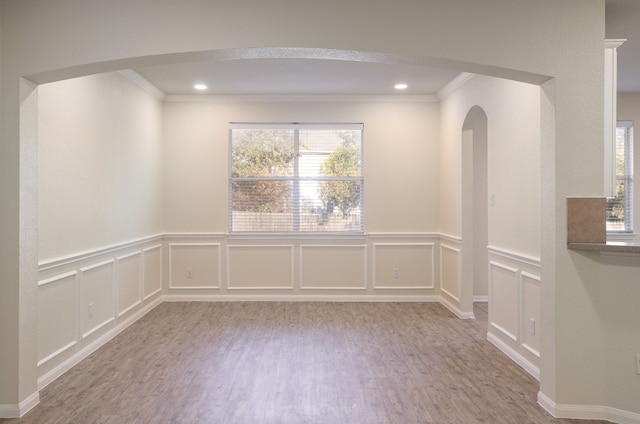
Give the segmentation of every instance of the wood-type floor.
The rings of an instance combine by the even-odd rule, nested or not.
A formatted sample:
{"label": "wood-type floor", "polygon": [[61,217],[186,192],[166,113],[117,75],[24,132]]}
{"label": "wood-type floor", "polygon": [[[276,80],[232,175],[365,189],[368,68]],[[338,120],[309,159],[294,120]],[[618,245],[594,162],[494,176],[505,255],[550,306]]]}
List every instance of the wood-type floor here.
{"label": "wood-type floor", "polygon": [[1,424],[111,424],[132,423],[345,424],[392,423],[396,424],[451,423],[525,424],[530,423],[595,423],[600,421],[555,420],[536,404],[538,383],[486,341],[487,321],[486,304],[476,308],[477,320],[459,320],[439,304],[431,303],[192,302],[161,304],[114,339],[41,391],[41,403],[21,419],[0,420]]}

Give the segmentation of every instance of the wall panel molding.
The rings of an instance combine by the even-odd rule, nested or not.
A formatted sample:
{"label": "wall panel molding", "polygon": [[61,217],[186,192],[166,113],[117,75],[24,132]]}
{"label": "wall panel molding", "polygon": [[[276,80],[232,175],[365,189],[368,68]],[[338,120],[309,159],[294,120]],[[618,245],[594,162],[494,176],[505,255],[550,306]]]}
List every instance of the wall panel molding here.
{"label": "wall panel molding", "polygon": [[[405,243],[372,243],[372,277],[374,289],[435,289],[435,243]],[[393,285],[377,284],[380,277],[378,270],[378,265],[381,261],[378,255],[387,249],[394,250],[419,250],[427,247],[429,252],[425,254],[422,261],[411,259],[419,259],[405,255],[401,256],[405,256],[404,261],[397,257],[396,261],[402,260],[399,262],[394,262],[391,268],[388,266],[384,269],[392,274],[393,269],[398,269],[398,280],[405,281],[404,275],[408,273],[413,274],[423,274],[419,271],[423,271],[425,280],[421,281],[416,281],[411,284],[403,284]],[[417,269],[416,271],[410,272],[411,267],[415,268],[426,267],[426,269]]]}
{"label": "wall panel molding", "polygon": [[[300,245],[299,250],[300,288],[304,290],[365,290],[367,287],[367,245],[353,245],[349,244],[341,245],[325,245],[315,244],[313,245]],[[317,281],[307,283],[306,270],[325,274]],[[326,253],[320,257],[316,258],[316,262],[312,262],[311,253],[314,250],[322,250],[326,251],[333,250],[334,252]],[[359,250],[359,252],[347,259],[349,250]],[[358,259],[361,263],[351,269],[351,264],[355,264]],[[344,261],[349,260],[352,263],[345,267]],[[347,280],[343,280],[345,275],[348,275]],[[307,260],[303,259],[307,256]]]}
{"label": "wall panel molding", "polygon": [[[294,286],[294,268],[295,264],[294,253],[294,245],[289,244],[259,245],[242,244],[244,245],[227,245],[227,260],[226,264],[227,274],[227,283],[226,288],[230,290],[292,290]],[[239,255],[241,250],[248,257],[253,255],[253,259],[248,262],[254,264],[251,268],[244,266],[236,269],[232,263],[234,255]],[[277,273],[276,281],[266,281],[267,274],[263,270],[268,269],[273,273]],[[275,253],[281,250],[285,253]]]}
{"label": "wall panel molding", "polygon": [[[193,290],[210,289],[219,289],[221,280],[221,251],[222,247],[220,243],[193,242],[168,243],[169,257],[169,289]],[[179,285],[179,281],[184,282]]]}
{"label": "wall panel molding", "polygon": [[[441,244],[440,247],[440,290],[456,302],[459,303],[459,295],[461,291],[461,270],[460,249],[449,246],[445,244]],[[445,252],[449,252],[449,255],[454,255],[456,263],[455,270],[455,276],[447,276],[448,269],[444,265]],[[451,280],[455,282],[457,293],[453,293],[445,286],[448,286],[447,282]]]}

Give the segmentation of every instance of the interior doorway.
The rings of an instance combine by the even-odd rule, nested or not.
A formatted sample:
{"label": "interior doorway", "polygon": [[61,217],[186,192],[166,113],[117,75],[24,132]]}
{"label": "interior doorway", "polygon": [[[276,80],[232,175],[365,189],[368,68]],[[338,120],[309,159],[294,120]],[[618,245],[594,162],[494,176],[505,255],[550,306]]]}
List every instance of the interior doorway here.
{"label": "interior doorway", "polygon": [[478,106],[473,106],[467,114],[462,129],[461,145],[462,159],[462,271],[462,305],[463,311],[473,312],[473,301],[488,302],[488,210],[492,203],[492,197],[488,189],[488,129],[487,117],[483,109]]}

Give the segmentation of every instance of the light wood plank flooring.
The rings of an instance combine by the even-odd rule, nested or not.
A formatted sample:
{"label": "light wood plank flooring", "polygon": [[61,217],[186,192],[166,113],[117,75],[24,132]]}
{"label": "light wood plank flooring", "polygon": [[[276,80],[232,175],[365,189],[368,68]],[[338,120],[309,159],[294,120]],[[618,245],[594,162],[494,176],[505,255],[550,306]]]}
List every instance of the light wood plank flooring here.
{"label": "light wood plank flooring", "polygon": [[536,404],[538,383],[486,341],[487,318],[485,305],[477,305],[477,320],[460,321],[438,303],[299,303],[259,302],[195,303],[163,303],[117,337],[41,391],[41,403],[20,420],[0,420],[2,424],[97,423],[252,423],[310,423],[337,424],[396,423],[400,424],[455,423],[525,424],[530,423],[593,423],[597,421],[554,420]]}

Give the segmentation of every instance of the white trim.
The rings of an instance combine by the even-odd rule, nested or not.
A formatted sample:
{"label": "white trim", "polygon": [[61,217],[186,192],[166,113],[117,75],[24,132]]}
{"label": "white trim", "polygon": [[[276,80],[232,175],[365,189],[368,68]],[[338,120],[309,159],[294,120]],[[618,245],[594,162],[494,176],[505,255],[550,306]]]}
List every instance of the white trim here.
{"label": "white trim", "polygon": [[537,394],[537,403],[548,413],[553,417],[555,418],[556,416],[555,409],[556,411],[556,404],[552,399],[547,396],[541,391],[540,390]]}
{"label": "white trim", "polygon": [[538,358],[540,358],[540,352],[535,349],[527,344],[526,343],[522,343],[521,346],[527,351],[531,354]]}
{"label": "white trim", "polygon": [[[299,282],[301,290],[367,290],[367,271],[368,267],[367,254],[367,244],[363,245],[299,245]],[[358,286],[337,286],[333,287],[327,286],[305,286],[303,278],[304,267],[303,258],[303,252],[304,248],[357,248],[362,249],[363,261],[364,268],[363,271],[363,278],[362,285]]]}
{"label": "white trim", "polygon": [[439,298],[439,303],[441,304],[460,319],[475,319],[475,316],[473,312],[464,312],[448,300],[441,296]]}
{"label": "white trim", "polygon": [[[144,301],[148,299],[158,293],[162,291],[163,275],[163,244],[159,244],[146,248],[142,249],[142,265],[141,288],[142,300]],[[147,269],[146,263],[147,255],[150,251],[151,252],[156,250],[160,250],[160,255],[159,264],[160,270],[159,277],[160,279],[158,288],[147,295],[145,295],[145,285]]]}
{"label": "white trim", "polygon": [[162,287],[159,288],[143,298],[143,301],[145,301],[150,298],[159,293],[162,291]]}
{"label": "white trim", "polygon": [[135,71],[131,69],[126,69],[117,71],[117,73],[129,80],[135,84],[148,94],[160,101],[164,101],[166,94]]}
{"label": "white trim", "polygon": [[167,95],[163,100],[168,103],[273,103],[356,103],[360,102],[411,103],[437,103],[441,100],[435,95]]}
{"label": "white trim", "polygon": [[440,301],[440,297],[427,295],[423,296],[391,295],[303,295],[293,294],[271,295],[258,294],[254,295],[231,295],[227,294],[197,295],[168,294],[163,296],[163,301],[168,302],[198,301],[207,302],[315,302],[381,302],[436,303]]}
{"label": "white trim", "polygon": [[458,236],[448,235],[449,234],[440,233],[439,236],[442,240],[452,242],[457,244],[461,244],[462,242],[462,238]]}
{"label": "white trim", "polygon": [[37,362],[37,367],[39,367],[43,365],[52,359],[71,348],[77,345],[77,340],[76,342],[75,340],[60,348]]}
{"label": "white trim", "polygon": [[38,281],[38,285],[39,287],[65,279],[71,277],[77,277],[78,273],[77,271],[69,271],[71,272],[64,273],[53,277]]}
{"label": "white trim", "polygon": [[[384,290],[391,289],[435,289],[435,243],[378,243],[372,242],[372,271],[373,289],[380,289]],[[400,286],[378,286],[376,283],[376,250],[377,246],[426,246],[430,247],[431,253],[430,257],[431,265],[431,285]]]}
{"label": "white trim", "polygon": [[85,273],[92,270],[100,268],[105,267],[108,265],[114,265],[115,263],[115,259],[109,259],[104,261],[89,265],[88,266],[79,268],[79,270],[83,273]]}
{"label": "white trim", "polygon": [[498,349],[502,352],[509,358],[522,368],[529,374],[537,380],[540,381],[540,369],[508,345],[493,334],[488,332],[487,335],[487,340]]}
{"label": "white trim", "polygon": [[42,390],[49,384],[84,359],[108,342],[155,307],[162,303],[163,299],[160,297],[142,308],[136,313],[117,325],[66,360],[61,363],[51,370],[37,379],[38,390]]}
{"label": "white trim", "polygon": [[365,235],[370,238],[426,238],[439,239],[441,234],[436,233],[426,232],[374,232],[370,233],[366,233]]}
{"label": "white trim", "polygon": [[224,233],[215,232],[217,233],[166,233],[162,235],[162,238],[166,240],[176,239],[191,238],[196,238],[200,239],[207,238],[224,238],[228,235]]}
{"label": "white trim", "polygon": [[488,253],[497,256],[523,263],[531,266],[539,268],[541,265],[541,259],[538,257],[531,256],[493,246],[487,246]]}
{"label": "white trim", "polygon": [[136,302],[120,312],[118,312],[117,317],[120,317],[138,306],[142,304],[142,300],[137,300]]}
{"label": "white trim", "polygon": [[82,334],[81,338],[84,339],[88,337],[92,334],[111,323],[116,319],[113,316],[108,318],[104,321],[91,328],[91,329],[86,332]]}
{"label": "white trim", "polygon": [[561,418],[587,419],[596,420],[603,420],[613,422],[619,424],[640,424],[640,414],[615,408],[605,406],[587,405],[557,404],[555,409],[556,417]]}
{"label": "white trim", "polygon": [[440,280],[440,290],[447,295],[453,299],[457,302],[460,303],[459,297],[455,296],[450,292],[443,287],[443,249],[447,249],[453,252],[455,252],[457,261],[457,285],[458,293],[462,292],[461,291],[461,268],[460,253],[460,249],[449,246],[444,244],[440,244],[439,266],[440,272],[439,278]]}
{"label": "white trim", "polygon": [[38,265],[38,272],[73,263],[79,261],[95,257],[127,248],[150,242],[156,240],[162,240],[163,237],[167,237],[160,234],[154,235],[120,243],[106,246],[70,255],[40,261]]}
{"label": "white trim", "polygon": [[505,336],[517,343],[519,341],[518,340],[517,336],[513,334],[499,325],[493,322],[490,322],[489,325],[494,328]]}
{"label": "white trim", "polygon": [[557,404],[550,398],[540,391],[537,393],[537,403],[551,415],[555,418],[569,418],[599,420],[604,420],[620,424],[640,424],[640,414],[633,412],[605,406],[583,405]]}
{"label": "white trim", "polygon": [[228,234],[226,238],[230,241],[237,240],[365,240],[367,236],[363,233],[340,233],[334,232],[312,233],[296,233],[292,232],[290,233],[238,233]]}
{"label": "white trim", "polygon": [[443,100],[471,79],[476,76],[476,74],[464,72],[457,76],[441,89],[437,93],[437,97],[439,100]]}
{"label": "white trim", "polygon": [[37,391],[26,398],[18,404],[0,404],[0,419],[7,418],[19,418],[23,416],[33,408],[39,404],[40,400],[38,391]]}
{"label": "white trim", "polygon": [[[227,290],[290,290],[294,289],[295,281],[295,262],[294,253],[295,245],[281,244],[283,245],[227,245],[226,265],[227,273],[227,277],[226,286]],[[237,286],[233,287],[231,286],[230,257],[230,251],[234,248],[252,248],[257,249],[272,248],[288,248],[289,252],[289,258],[291,263],[290,270],[290,286]]]}
{"label": "white trim", "polygon": [[489,296],[487,295],[474,295],[473,298],[473,302],[476,303],[488,303],[489,301]]}

